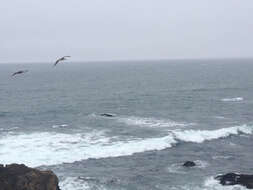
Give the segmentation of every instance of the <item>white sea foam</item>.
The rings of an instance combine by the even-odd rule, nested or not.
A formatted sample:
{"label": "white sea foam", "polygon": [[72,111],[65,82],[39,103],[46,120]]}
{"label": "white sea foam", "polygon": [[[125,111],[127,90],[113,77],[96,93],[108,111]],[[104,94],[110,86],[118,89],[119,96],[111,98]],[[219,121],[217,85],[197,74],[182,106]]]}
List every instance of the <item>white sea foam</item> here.
{"label": "white sea foam", "polygon": [[167,171],[170,173],[183,174],[187,173],[187,172],[183,166],[182,167],[183,163],[177,163],[170,165],[167,169]]}
{"label": "white sea foam", "polygon": [[53,125],[52,128],[64,128],[69,126],[66,124],[56,124],[58,125]]}
{"label": "white sea foam", "polygon": [[94,183],[94,180],[93,183],[88,180],[78,177],[68,177],[59,181],[59,186],[61,190],[94,190],[92,189],[101,190],[106,190],[106,189],[103,185]]}
{"label": "white sea foam", "polygon": [[221,99],[221,101],[228,102],[234,102],[243,101],[244,100],[243,97],[236,97],[234,98],[225,98]]}
{"label": "white sea foam", "polygon": [[68,177],[63,180],[59,182],[59,185],[60,189],[65,190],[87,190],[91,189],[90,185],[86,182],[83,180],[77,179],[79,178],[72,177]]}
{"label": "white sea foam", "polygon": [[96,132],[88,134],[72,134],[50,133],[44,133],[21,134],[1,136],[0,141],[1,146],[0,153],[0,163],[4,164],[15,163],[23,163],[30,166],[49,165],[58,164],[66,162],[72,162],[84,159],[95,158],[116,157],[120,156],[131,155],[134,153],[152,150],[161,150],[172,146],[172,143],[176,143],[172,136],[167,136],[160,138],[130,140],[127,142],[122,141],[112,142],[110,138]]}
{"label": "white sea foam", "polygon": [[238,185],[228,186],[224,186],[219,183],[218,180],[215,180],[214,177],[211,177],[207,179],[204,183],[204,187],[201,189],[206,190],[245,190],[248,188]]}
{"label": "white sea foam", "polygon": [[213,118],[219,119],[223,119],[221,120],[226,119],[228,119],[226,117],[222,116],[216,116]]}
{"label": "white sea foam", "polygon": [[151,118],[133,117],[123,117],[118,119],[119,122],[124,123],[128,125],[133,125],[143,127],[177,127],[184,127],[188,125],[194,125],[191,123],[189,124],[181,122],[176,122],[171,120],[167,120]]}
{"label": "white sea foam", "polygon": [[209,166],[209,163],[206,161],[201,160],[200,160],[193,161],[197,164],[196,165],[197,168],[201,168],[201,169],[205,168]]}
{"label": "white sea foam", "polygon": [[217,160],[223,160],[226,159],[224,160],[229,159],[233,158],[233,156],[226,156],[222,155],[218,155],[216,156],[212,156],[212,159]]}
{"label": "white sea foam", "polygon": [[90,188],[90,187],[87,182],[82,181],[77,178],[71,177],[67,177],[67,178],[59,182],[60,189],[65,190],[89,190]]}
{"label": "white sea foam", "polygon": [[123,141],[119,138],[115,137],[109,138],[102,132],[95,131],[83,134],[69,134],[46,132],[27,134],[21,134],[17,133],[7,134],[0,137],[0,143],[1,147],[0,152],[0,163],[4,164],[17,163],[23,163],[32,166],[49,165],[58,164],[66,162],[72,162],[92,158],[98,159],[99,158],[125,156],[147,151],[162,150],[171,147],[179,142],[191,142],[200,143],[205,141],[227,137],[231,135],[246,134],[252,134],[253,130],[251,127],[245,125],[241,126],[226,128],[211,131],[203,130],[205,131],[197,130],[185,130],[170,132],[166,136],[162,137],[141,139],[130,139],[127,141]]}
{"label": "white sea foam", "polygon": [[247,188],[239,185],[228,186],[224,186],[219,183],[218,180],[215,180],[214,177],[210,177],[206,179],[203,184],[197,185],[190,184],[177,187],[173,187],[170,189],[175,190],[247,190]]}
{"label": "white sea foam", "polygon": [[214,130],[193,130],[177,131],[173,132],[175,138],[181,141],[188,142],[202,143],[202,142],[215,139],[223,138],[227,137],[231,135],[246,134],[252,134],[253,130],[253,128],[246,125],[241,125],[243,126],[240,126],[225,128]]}

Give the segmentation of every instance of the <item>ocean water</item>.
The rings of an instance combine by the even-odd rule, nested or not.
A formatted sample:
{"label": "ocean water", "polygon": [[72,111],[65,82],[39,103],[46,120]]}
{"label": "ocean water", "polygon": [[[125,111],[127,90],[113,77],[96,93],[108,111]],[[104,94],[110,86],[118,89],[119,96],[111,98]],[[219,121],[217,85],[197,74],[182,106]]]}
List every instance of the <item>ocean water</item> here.
{"label": "ocean water", "polygon": [[[216,175],[229,172],[252,173],[253,148],[253,76],[253,60],[194,60],[162,61],[79,63],[63,62],[53,68],[51,63],[31,64],[0,64],[0,164],[23,163],[31,167],[53,170],[59,177],[61,190],[223,190],[231,190],[246,189],[240,186],[223,187],[214,179]],[[198,165],[193,168],[183,168],[182,164],[188,160],[195,161]],[[20,69],[29,69],[28,73],[14,77],[10,74]],[[103,113],[113,114],[115,117],[102,117]]]}

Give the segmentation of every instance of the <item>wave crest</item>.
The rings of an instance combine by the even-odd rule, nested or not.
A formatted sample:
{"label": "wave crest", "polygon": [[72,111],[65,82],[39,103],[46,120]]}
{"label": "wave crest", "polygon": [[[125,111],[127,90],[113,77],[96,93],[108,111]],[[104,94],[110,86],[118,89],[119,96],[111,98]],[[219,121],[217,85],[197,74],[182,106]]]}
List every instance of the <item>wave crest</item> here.
{"label": "wave crest", "polygon": [[60,164],[66,162],[72,162],[92,158],[98,159],[100,158],[113,157],[126,156],[141,152],[150,151],[162,150],[173,146],[180,142],[184,142],[203,143],[201,142],[227,137],[231,135],[248,134],[253,134],[253,128],[246,125],[234,127],[226,128],[211,131],[205,130],[192,130],[170,131],[166,136],[162,137],[139,139],[130,139],[126,141],[122,141],[120,138],[108,137],[102,132],[95,131],[84,134],[73,134],[53,133],[45,132],[29,134],[21,134],[17,133],[4,135],[0,137],[0,142],[1,146],[0,153],[0,163],[4,164],[17,163],[23,163],[32,166],[49,165]]}
{"label": "wave crest", "polygon": [[205,141],[216,139],[223,138],[233,135],[244,134],[252,134],[253,130],[252,128],[247,126],[248,125],[244,125],[240,126],[226,128],[223,128],[215,130],[210,131],[208,130],[193,130],[177,131],[173,132],[175,138],[181,141],[188,142],[201,143]]}

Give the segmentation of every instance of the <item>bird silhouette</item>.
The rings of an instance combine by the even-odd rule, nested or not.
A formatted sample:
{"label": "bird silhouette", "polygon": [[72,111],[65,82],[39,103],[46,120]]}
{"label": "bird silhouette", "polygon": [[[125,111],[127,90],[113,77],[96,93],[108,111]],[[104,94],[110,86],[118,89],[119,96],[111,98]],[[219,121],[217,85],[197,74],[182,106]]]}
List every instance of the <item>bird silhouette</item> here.
{"label": "bird silhouette", "polygon": [[56,62],[54,63],[54,67],[55,66],[61,61],[67,60],[68,57],[72,57],[70,56],[64,56],[56,60]]}
{"label": "bird silhouette", "polygon": [[11,75],[14,76],[19,74],[22,74],[28,72],[28,70],[20,70],[16,72]]}

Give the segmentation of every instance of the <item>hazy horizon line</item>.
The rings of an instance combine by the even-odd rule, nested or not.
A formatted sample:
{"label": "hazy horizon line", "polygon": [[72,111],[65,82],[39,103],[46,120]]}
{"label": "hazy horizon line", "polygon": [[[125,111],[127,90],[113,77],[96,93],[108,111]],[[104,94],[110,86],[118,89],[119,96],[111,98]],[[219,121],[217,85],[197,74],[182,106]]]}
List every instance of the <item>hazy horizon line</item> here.
{"label": "hazy horizon line", "polygon": [[[217,58],[211,57],[209,58],[167,58],[141,59],[120,59],[102,60],[76,60],[70,61],[72,60],[67,60],[68,62],[77,63],[100,63],[105,62],[109,63],[118,62],[142,62],[147,61],[145,62],[160,61],[194,61],[194,60],[198,61],[204,60],[202,61],[215,60],[253,60],[253,57],[227,57]],[[33,64],[50,63],[54,63],[55,60],[51,61],[22,61],[18,62],[16,61],[4,62],[0,62],[0,64]]]}

